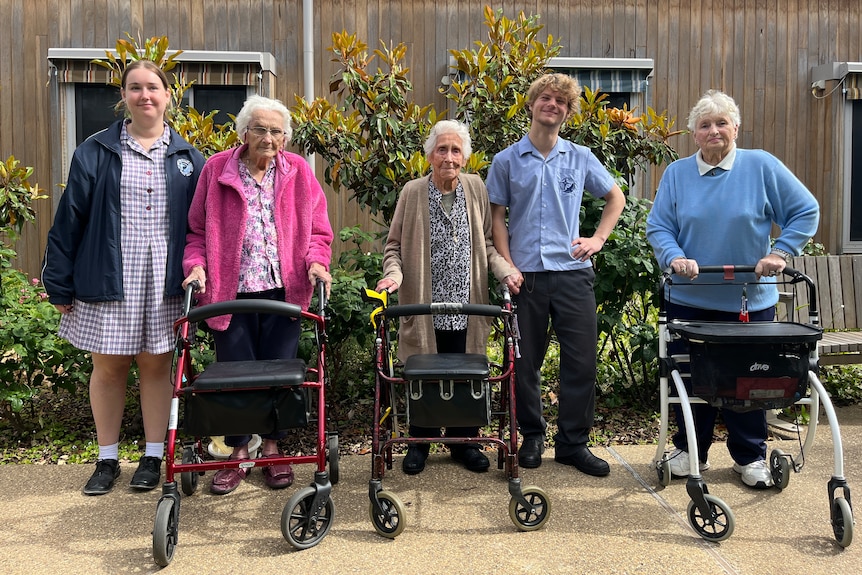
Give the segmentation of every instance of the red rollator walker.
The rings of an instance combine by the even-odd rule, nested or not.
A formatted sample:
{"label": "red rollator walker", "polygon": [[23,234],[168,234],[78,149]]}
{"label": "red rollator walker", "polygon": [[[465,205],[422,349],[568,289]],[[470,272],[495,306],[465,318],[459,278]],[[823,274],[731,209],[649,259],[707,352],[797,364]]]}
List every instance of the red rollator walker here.
{"label": "red rollator walker", "polygon": [[[388,306],[388,292],[377,292],[366,289],[366,296],[381,304],[370,316],[377,335],[374,353],[375,368],[374,417],[372,440],[372,475],[369,483],[370,517],[377,534],[393,539],[405,529],[405,507],[396,494],[384,490],[382,484],[385,470],[392,469],[394,444],[440,443],[447,444],[479,443],[497,446],[497,468],[505,468],[510,496],[509,516],[520,531],[533,531],[545,526],[552,507],[545,491],[535,486],[522,487],[518,471],[515,407],[515,361],[518,335],[515,315],[508,291],[504,292],[502,306],[452,303],[417,304]],[[486,355],[448,353],[411,355],[402,366],[396,362],[392,335],[400,317],[435,314],[460,314],[497,318],[494,333],[501,360],[500,364],[492,363]],[[459,427],[496,425],[496,437],[449,438],[443,437],[403,437],[400,421],[403,416],[406,426],[412,423],[421,427]]]}
{"label": "red rollator walker", "polygon": [[[284,538],[297,549],[306,549],[319,543],[329,533],[333,518],[331,488],[339,479],[338,436],[326,429],[326,389],[328,382],[326,371],[325,290],[323,283],[317,282],[318,312],[303,311],[299,305],[277,301],[250,299],[220,302],[192,309],[193,294],[198,289],[195,282],[186,289],[183,316],[174,323],[176,338],[173,380],[174,387],[167,440],[166,477],[157,506],[153,532],[153,557],[159,567],[171,563],[178,541],[181,499],[179,489],[186,496],[194,495],[199,477],[206,472],[230,468],[248,468],[287,464],[315,464],[314,482],[295,492],[285,505],[281,518],[281,528]],[[192,357],[197,323],[216,316],[243,313],[277,314],[303,321],[313,332],[315,365],[307,366],[303,358],[256,361],[214,362],[197,374],[193,367]],[[316,425],[316,452],[306,455],[229,460],[204,460],[202,437],[272,432],[309,426]],[[175,460],[181,403],[184,407],[182,427],[188,439],[183,439],[181,463]]]}

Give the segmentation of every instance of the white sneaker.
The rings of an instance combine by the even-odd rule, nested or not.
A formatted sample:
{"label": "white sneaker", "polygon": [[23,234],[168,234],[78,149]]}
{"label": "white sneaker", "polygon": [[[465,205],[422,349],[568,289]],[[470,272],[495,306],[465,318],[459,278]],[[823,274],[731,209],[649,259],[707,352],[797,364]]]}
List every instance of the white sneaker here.
{"label": "white sneaker", "polygon": [[741,475],[742,482],[751,487],[758,489],[765,489],[773,486],[773,481],[771,472],[767,463],[765,460],[758,460],[744,466],[737,463],[733,463],[733,470]]}
{"label": "white sneaker", "polygon": [[[671,473],[673,477],[688,477],[690,474],[690,461],[688,452],[676,448],[668,457]],[[707,471],[710,467],[710,463],[708,462],[699,462],[699,468],[700,472]]]}

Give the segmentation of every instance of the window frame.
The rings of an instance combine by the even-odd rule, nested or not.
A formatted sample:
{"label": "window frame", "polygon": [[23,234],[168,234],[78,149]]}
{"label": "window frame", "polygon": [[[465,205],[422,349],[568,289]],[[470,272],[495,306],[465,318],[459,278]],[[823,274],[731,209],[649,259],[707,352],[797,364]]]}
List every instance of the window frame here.
{"label": "window frame", "polygon": [[[93,60],[106,58],[107,53],[117,54],[115,50],[92,48],[48,48],[49,83],[51,90],[51,125],[59,127],[52,139],[52,157],[59,161],[52,162],[52,180],[60,182],[67,182],[69,165],[76,146],[76,84],[103,84],[111,72],[94,64],[89,72],[74,72],[75,67],[91,66]],[[185,50],[174,59],[181,65],[169,72],[168,77],[173,80],[172,73],[185,72],[182,68],[186,66],[197,71],[202,77],[215,81],[197,82],[190,87],[192,98],[195,86],[246,86],[246,96],[254,94],[268,96],[275,92],[276,64],[274,56],[268,52],[210,51]],[[54,210],[59,202],[60,193],[55,193],[53,200]],[[209,75],[209,68],[213,68],[217,71]]]}
{"label": "window frame", "polygon": [[[843,179],[843,210],[841,239],[842,253],[862,253],[862,239],[851,240],[852,225],[853,185],[854,167],[853,158],[854,154],[853,129],[854,124],[862,124],[862,118],[856,116],[856,114],[862,115],[862,100],[845,100],[843,112],[844,118],[843,126],[851,128],[844,130],[843,144],[842,146],[844,171],[842,175]],[[860,166],[856,175],[857,180],[856,185],[862,191],[862,166]],[[862,137],[857,137],[857,145],[862,146]],[[862,193],[856,200],[862,204]],[[862,154],[862,150],[856,150],[857,155]]]}
{"label": "window frame", "polygon": [[[842,217],[839,238],[839,254],[862,254],[862,240],[851,240],[851,219],[853,199],[853,158],[854,154],[853,129],[854,121],[862,124],[862,119],[854,116],[862,113],[862,100],[860,92],[862,85],[862,62],[831,62],[811,67],[811,88],[814,98],[822,98],[827,95],[838,94],[840,88],[841,104],[834,117],[839,120],[835,142],[839,150],[836,154],[836,161],[840,163],[840,174]],[[862,190],[862,169],[857,175],[857,187]],[[858,138],[857,145],[862,146],[862,138]],[[830,82],[837,82],[831,87],[827,88]],[[862,203],[862,194],[857,200]],[[858,155],[862,150],[856,150]]]}
{"label": "window frame", "polygon": [[[608,71],[637,72],[642,78],[643,90],[626,92],[611,91],[600,88],[604,92],[611,94],[628,94],[629,110],[637,109],[644,112],[651,100],[650,83],[654,70],[654,60],[649,58],[593,58],[571,57],[555,57],[549,59],[547,67],[556,72],[568,74],[578,78],[577,72],[604,72]],[[641,168],[637,168],[628,181],[629,188],[626,193],[632,197],[651,198],[654,191],[647,189],[649,180],[649,173]]]}

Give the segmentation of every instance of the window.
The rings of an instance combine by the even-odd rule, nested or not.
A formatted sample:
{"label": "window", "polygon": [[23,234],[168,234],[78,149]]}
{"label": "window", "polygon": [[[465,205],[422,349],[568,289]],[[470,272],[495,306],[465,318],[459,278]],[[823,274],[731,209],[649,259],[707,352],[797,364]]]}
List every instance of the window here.
{"label": "window", "polygon": [[194,86],[185,92],[190,106],[203,114],[218,110],[214,118],[215,124],[224,124],[231,121],[229,114],[234,116],[238,113],[249,94],[246,87],[242,86]]}
{"label": "window", "polygon": [[582,87],[587,86],[594,91],[598,90],[608,95],[608,106],[622,108],[624,104],[630,109],[635,108],[642,109],[646,104],[646,94],[649,84],[648,79],[653,70],[653,59],[615,58],[572,58],[560,57],[549,60],[549,67],[556,71],[568,74],[576,78]]}
{"label": "window", "polygon": [[[118,119],[120,112],[116,111],[115,106],[120,99],[119,90],[112,86],[81,83],[74,83],[74,146],[80,145],[87,137],[105,128]],[[225,124],[231,120],[228,114],[236,115],[249,95],[249,89],[244,86],[199,86],[193,85],[184,92],[183,104],[191,106],[203,114],[217,110],[214,120],[216,124]]]}
{"label": "window", "polygon": [[[608,107],[634,109],[644,112],[648,103],[647,92],[649,84],[648,78],[653,74],[653,59],[617,58],[580,58],[558,57],[549,59],[548,67],[557,72],[564,73],[577,79],[582,88],[587,87],[594,91],[599,91],[608,96],[606,100]],[[653,190],[647,190],[647,174],[638,169],[635,173],[623,175],[629,185],[628,194],[643,197],[651,197]]]}
{"label": "window", "polygon": [[833,62],[813,67],[811,71],[811,87],[813,96],[820,99],[829,98],[839,107],[836,116],[839,120],[834,130],[836,147],[840,156],[835,159],[839,185],[837,190],[831,190],[827,193],[834,194],[834,198],[843,208],[843,218],[841,224],[840,242],[837,253],[862,253],[862,62]]}
{"label": "window", "polygon": [[112,86],[80,83],[74,85],[74,123],[75,127],[74,138],[75,146],[79,145],[89,136],[107,127],[118,118],[118,114],[115,110],[115,105],[120,99],[119,90]]}
{"label": "window", "polygon": [[848,165],[850,170],[849,179],[849,194],[850,202],[849,211],[849,221],[847,225],[849,238],[848,247],[862,246],[862,100],[853,100],[850,104],[852,117],[851,126],[850,161]]}
{"label": "window", "polygon": [[[118,118],[113,109],[120,98],[119,91],[108,84],[110,71],[93,63],[92,59],[105,59],[105,49],[61,49],[53,48],[48,50],[51,96],[51,124],[56,127],[53,154],[57,159],[52,176],[53,181],[62,182],[66,180],[68,168],[73,151],[84,139],[106,127]],[[258,52],[185,51],[176,58],[180,64],[166,74],[172,82],[175,76],[193,85],[184,93],[184,101],[202,113],[219,110],[214,120],[218,125],[229,121],[228,114],[236,114],[248,96],[255,93],[268,96],[275,92],[275,63],[272,54]]]}

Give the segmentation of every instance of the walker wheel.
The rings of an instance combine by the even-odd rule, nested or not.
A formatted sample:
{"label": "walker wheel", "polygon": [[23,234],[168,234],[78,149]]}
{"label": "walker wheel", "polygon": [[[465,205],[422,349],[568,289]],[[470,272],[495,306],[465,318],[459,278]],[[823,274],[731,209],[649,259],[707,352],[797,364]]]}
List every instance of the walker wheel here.
{"label": "walker wheel", "polygon": [[773,449],[770,454],[770,469],[774,484],[778,489],[783,490],[789,484],[791,467],[788,458],[782,450],[778,449]]}
{"label": "walker wheel", "polygon": [[852,542],[854,521],[852,515],[852,509],[847,499],[843,498],[834,498],[832,504],[831,517],[834,536],[838,544],[844,548],[848,547]]}
{"label": "walker wheel", "polygon": [[385,491],[378,491],[377,496],[382,512],[375,512],[374,504],[370,502],[369,509],[369,515],[373,525],[378,534],[388,538],[393,539],[403,532],[405,527],[404,514],[404,506],[400,499],[393,493]]}
{"label": "walker wheel", "polygon": [[153,536],[153,556],[156,564],[160,567],[164,567],[171,563],[178,540],[178,507],[173,497],[165,497],[159,501],[154,523]]}
{"label": "walker wheel", "polygon": [[315,519],[312,515],[312,507],[317,490],[315,487],[309,486],[298,490],[288,501],[283,510],[281,521],[281,528],[283,536],[295,549],[302,550],[315,546],[326,536],[331,527],[334,516],[334,510],[331,498],[328,498]]}
{"label": "walker wheel", "polygon": [[511,519],[520,531],[534,531],[543,527],[550,517],[551,505],[546,493],[541,488],[534,486],[528,486],[522,489],[523,496],[527,500],[531,507],[524,506],[521,501],[514,497],[510,498],[509,509],[509,515]]}
{"label": "walker wheel", "polygon": [[703,517],[699,509],[692,500],[688,504],[688,516],[691,525],[700,536],[707,540],[718,542],[726,540],[732,535],[735,525],[735,518],[730,508],[720,499],[709,494],[703,494],[711,512],[711,517]]}
{"label": "walker wheel", "polygon": [[333,433],[327,437],[327,450],[329,470],[329,477],[331,485],[336,485],[339,481],[340,477],[339,458],[339,442],[337,434]]}
{"label": "walker wheel", "polygon": [[661,461],[656,462],[656,468],[659,484],[666,487],[670,485],[672,478],[672,474],[670,466],[670,461],[663,457]]}
{"label": "walker wheel", "polygon": [[[199,476],[199,472],[181,472],[181,488],[183,495],[190,496],[196,492],[198,484]],[[183,449],[182,462],[184,464],[191,464],[199,462],[192,447],[186,447]]]}

